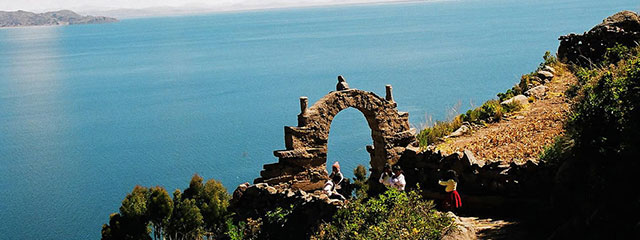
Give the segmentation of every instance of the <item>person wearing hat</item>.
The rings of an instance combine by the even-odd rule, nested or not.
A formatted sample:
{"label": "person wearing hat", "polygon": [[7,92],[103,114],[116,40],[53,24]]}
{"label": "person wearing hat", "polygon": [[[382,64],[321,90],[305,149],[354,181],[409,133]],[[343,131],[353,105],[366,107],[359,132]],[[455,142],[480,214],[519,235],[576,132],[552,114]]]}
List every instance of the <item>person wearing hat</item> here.
{"label": "person wearing hat", "polygon": [[444,178],[446,181],[439,180],[439,184],[446,187],[445,190],[449,195],[447,199],[444,202],[444,207],[451,210],[456,209],[461,207],[461,198],[457,190],[457,183],[459,182],[457,174],[454,170],[448,170],[445,174]]}
{"label": "person wearing hat", "polygon": [[406,183],[405,178],[403,174],[403,171],[399,165],[395,165],[393,168],[393,175],[391,181],[391,186],[401,191],[404,191],[405,189]]}
{"label": "person wearing hat", "polygon": [[388,187],[391,186],[392,182],[391,182],[393,174],[392,169],[391,171],[391,166],[389,163],[385,163],[385,165],[383,169],[383,171],[379,179],[379,183],[383,184],[383,185]]}

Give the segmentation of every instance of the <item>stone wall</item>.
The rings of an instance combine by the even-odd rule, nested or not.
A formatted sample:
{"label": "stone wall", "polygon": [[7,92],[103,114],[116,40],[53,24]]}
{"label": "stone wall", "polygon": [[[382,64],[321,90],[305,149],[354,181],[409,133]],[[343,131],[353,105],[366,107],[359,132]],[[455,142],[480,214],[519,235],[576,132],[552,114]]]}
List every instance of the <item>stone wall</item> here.
{"label": "stone wall", "polygon": [[423,190],[441,192],[444,188],[438,185],[438,181],[446,171],[451,169],[457,171],[459,179],[458,190],[465,195],[493,196],[534,196],[543,191],[545,191],[540,187],[553,180],[553,171],[548,167],[529,161],[523,164],[506,164],[476,159],[470,151],[459,152],[448,155],[443,154],[439,151],[429,150],[420,151],[417,147],[409,147],[398,163],[404,170],[409,187],[419,183]]}
{"label": "stone wall", "polygon": [[604,58],[607,49],[619,44],[629,47],[637,46],[640,42],[640,16],[633,12],[629,11],[624,11],[615,14],[607,18],[600,24],[583,34],[571,34],[559,37],[560,43],[558,50],[558,56],[561,61],[571,63],[575,63],[582,66],[587,66],[601,62]]}

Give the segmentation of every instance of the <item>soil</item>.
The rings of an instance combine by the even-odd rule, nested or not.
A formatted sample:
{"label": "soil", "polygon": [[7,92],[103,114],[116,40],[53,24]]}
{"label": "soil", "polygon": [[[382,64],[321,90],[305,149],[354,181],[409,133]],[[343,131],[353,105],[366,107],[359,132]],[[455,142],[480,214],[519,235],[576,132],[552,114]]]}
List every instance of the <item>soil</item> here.
{"label": "soil", "polygon": [[576,78],[567,70],[560,66],[556,71],[556,75],[550,82],[545,84],[549,89],[544,99],[536,100],[520,110],[505,117],[501,121],[483,126],[475,127],[469,132],[459,137],[449,138],[435,147],[447,154],[468,150],[472,152],[477,160],[492,161],[499,161],[507,163],[514,161],[518,163],[523,163],[529,160],[537,162],[539,157],[546,147],[554,142],[555,137],[562,135],[564,131],[563,126],[570,104],[564,93],[568,87],[576,82]]}

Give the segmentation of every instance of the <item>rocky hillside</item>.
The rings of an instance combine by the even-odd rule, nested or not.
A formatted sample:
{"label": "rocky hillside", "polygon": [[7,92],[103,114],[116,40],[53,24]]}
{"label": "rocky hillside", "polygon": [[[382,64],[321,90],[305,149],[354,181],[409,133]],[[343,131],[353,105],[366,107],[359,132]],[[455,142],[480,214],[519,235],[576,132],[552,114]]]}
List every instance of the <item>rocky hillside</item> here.
{"label": "rocky hillside", "polygon": [[0,28],[5,27],[43,26],[58,25],[87,24],[91,24],[104,23],[117,22],[118,20],[114,18],[99,16],[83,16],[69,10],[63,10],[51,12],[39,13],[40,14],[20,10],[11,12],[4,11],[0,11]]}

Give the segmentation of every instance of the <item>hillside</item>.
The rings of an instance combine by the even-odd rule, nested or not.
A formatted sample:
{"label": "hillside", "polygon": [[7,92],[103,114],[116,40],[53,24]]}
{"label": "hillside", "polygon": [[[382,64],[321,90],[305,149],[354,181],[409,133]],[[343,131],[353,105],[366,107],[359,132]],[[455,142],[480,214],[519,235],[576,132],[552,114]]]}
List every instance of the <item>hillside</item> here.
{"label": "hillside", "polygon": [[20,10],[11,12],[4,11],[0,11],[0,28],[9,27],[41,26],[62,25],[85,24],[92,24],[116,22],[119,21],[114,18],[99,16],[83,16],[69,10],[63,10],[51,12],[39,13],[40,14]]}

